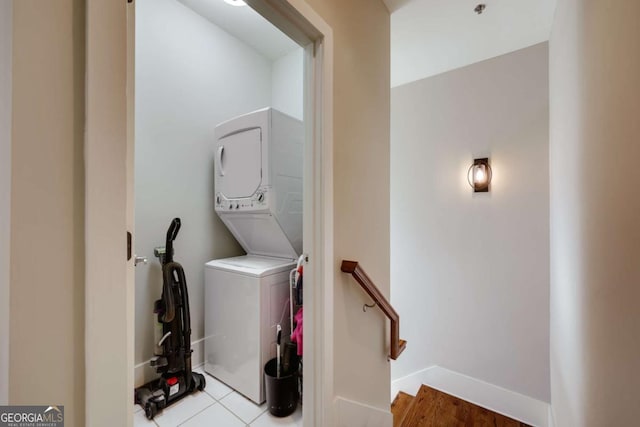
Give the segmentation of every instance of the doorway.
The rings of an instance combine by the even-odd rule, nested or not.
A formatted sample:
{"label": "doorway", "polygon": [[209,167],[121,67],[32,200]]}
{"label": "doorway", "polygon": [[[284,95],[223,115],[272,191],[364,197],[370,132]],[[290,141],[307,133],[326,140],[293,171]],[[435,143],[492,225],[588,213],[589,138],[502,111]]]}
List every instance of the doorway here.
{"label": "doorway", "polygon": [[[122,264],[124,232],[133,229],[133,139],[133,92],[135,7],[132,2],[124,7],[118,2],[104,2],[89,0],[87,7],[87,130],[85,150],[86,178],[86,383],[87,425],[133,425],[131,405],[133,400],[134,374],[134,271],[132,259]],[[304,47],[305,74],[304,85],[305,98],[304,119],[307,124],[305,170],[310,179],[305,179],[305,212],[305,252],[309,256],[305,268],[305,280],[311,285],[305,287],[305,339],[306,343],[304,371],[305,385],[314,391],[304,393],[304,421],[306,425],[322,425],[329,411],[332,394],[331,329],[324,326],[324,319],[330,311],[331,287],[323,285],[333,276],[332,227],[332,83],[332,36],[330,27],[304,2],[296,1],[247,0],[253,8]]]}
{"label": "doorway", "polygon": [[[203,393],[193,393],[188,400],[191,411],[168,408],[154,418],[159,424],[187,422],[187,418],[207,419],[214,424],[233,424],[234,416],[246,424],[261,423],[270,415],[265,412],[262,367],[277,352],[275,343],[276,325],[282,326],[282,348],[287,348],[293,317],[303,304],[287,280],[302,252],[304,113],[303,109],[304,49],[243,2],[200,0],[135,0],[135,153],[134,157],[135,237],[135,357],[134,385],[138,388],[159,376],[150,361],[157,355],[162,334],[154,333],[158,325],[154,308],[162,293],[163,270],[154,253],[161,253],[167,229],[173,218],[181,219],[181,227],[174,243],[174,259],[184,267],[188,287],[191,324],[191,362],[195,371],[205,375],[207,386]],[[294,425],[303,415],[299,409],[278,422]],[[263,285],[269,287],[268,296],[252,292]],[[261,279],[245,279],[248,268]],[[263,320],[277,312],[277,319]],[[137,406],[136,421],[142,417]],[[214,280],[204,277],[216,273]]]}

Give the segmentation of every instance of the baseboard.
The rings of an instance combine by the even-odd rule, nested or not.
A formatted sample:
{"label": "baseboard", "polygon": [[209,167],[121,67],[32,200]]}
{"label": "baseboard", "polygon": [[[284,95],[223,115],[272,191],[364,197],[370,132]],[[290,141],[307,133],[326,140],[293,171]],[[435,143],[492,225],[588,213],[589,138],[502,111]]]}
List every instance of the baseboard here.
{"label": "baseboard", "polygon": [[555,413],[554,413],[552,405],[549,405],[548,414],[548,427],[555,427],[556,423],[555,422]]}
{"label": "baseboard", "polygon": [[390,411],[387,411],[337,396],[334,401],[334,404],[337,422],[337,427],[391,427],[393,422],[393,417]]}
{"label": "baseboard", "polygon": [[[138,387],[158,377],[155,369],[150,366],[150,360],[147,360],[134,366],[134,386]],[[193,350],[192,357],[192,368],[194,369],[203,365],[204,363],[204,338],[192,342],[191,346]]]}
{"label": "baseboard", "polygon": [[392,400],[400,390],[415,396],[422,384],[426,385],[478,405],[536,427],[553,427],[549,423],[551,417],[550,404],[468,376],[437,366],[433,366],[392,381],[391,388],[391,394]]}

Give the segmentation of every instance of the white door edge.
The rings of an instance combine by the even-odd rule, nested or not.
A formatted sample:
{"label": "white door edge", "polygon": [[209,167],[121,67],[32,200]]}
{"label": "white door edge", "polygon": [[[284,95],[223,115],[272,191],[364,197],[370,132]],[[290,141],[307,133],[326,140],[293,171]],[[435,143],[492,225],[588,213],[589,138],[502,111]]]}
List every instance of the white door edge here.
{"label": "white door edge", "polygon": [[131,218],[128,187],[130,157],[128,135],[128,87],[128,29],[127,14],[134,6],[124,1],[105,2],[100,0],[88,0],[86,7],[86,88],[85,167],[85,426],[133,426],[132,414],[134,361],[133,355],[134,315],[132,278],[133,260],[127,261],[127,233]]}

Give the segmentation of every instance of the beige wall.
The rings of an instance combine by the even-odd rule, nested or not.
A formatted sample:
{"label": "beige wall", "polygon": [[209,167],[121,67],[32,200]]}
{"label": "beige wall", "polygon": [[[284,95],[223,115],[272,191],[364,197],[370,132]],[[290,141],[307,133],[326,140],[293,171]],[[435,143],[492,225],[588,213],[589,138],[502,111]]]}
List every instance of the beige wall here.
{"label": "beige wall", "polygon": [[342,259],[357,259],[385,295],[389,296],[389,206],[390,22],[388,11],[381,0],[307,0],[333,29],[334,43],[334,224],[335,246],[334,333],[335,369],[334,394],[389,411],[390,386],[389,365],[386,359],[389,344],[384,331],[388,329],[388,324],[379,310],[362,311],[362,303],[370,301],[351,278],[338,271]]}
{"label": "beige wall", "polygon": [[[8,379],[9,365],[9,316],[10,304],[9,300],[10,254],[10,208],[11,186],[11,112],[12,24],[12,0],[0,0],[0,376]],[[0,381],[0,405],[6,405],[8,401],[8,381]]]}
{"label": "beige wall", "polygon": [[638,388],[640,381],[640,311],[637,306],[640,299],[640,199],[638,195],[640,144],[640,52],[638,48],[640,4],[637,0],[596,1],[586,0],[559,0],[550,46],[550,157],[551,269],[551,397],[557,427],[636,426],[640,415]]}
{"label": "beige wall", "polygon": [[11,404],[65,404],[66,426],[82,426],[84,416],[84,196],[83,180],[84,73],[84,2],[80,0],[59,0],[53,1],[22,0],[14,2],[13,27],[13,99],[11,237],[10,393],[9,398]]}

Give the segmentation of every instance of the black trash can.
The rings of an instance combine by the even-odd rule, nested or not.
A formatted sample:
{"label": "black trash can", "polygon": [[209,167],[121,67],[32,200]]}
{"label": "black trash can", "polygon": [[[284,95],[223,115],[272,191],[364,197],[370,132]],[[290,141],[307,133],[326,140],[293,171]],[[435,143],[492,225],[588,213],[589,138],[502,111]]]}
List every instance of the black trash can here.
{"label": "black trash can", "polygon": [[296,410],[299,398],[298,387],[298,377],[297,372],[291,373],[287,375],[282,375],[278,378],[276,377],[277,373],[277,359],[273,358],[267,362],[264,368],[264,372],[266,395],[266,400],[268,409],[271,414],[277,417],[285,417],[291,414]]}

